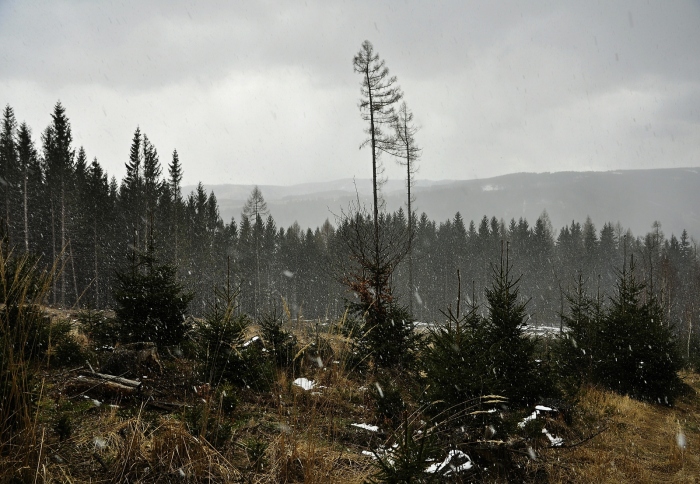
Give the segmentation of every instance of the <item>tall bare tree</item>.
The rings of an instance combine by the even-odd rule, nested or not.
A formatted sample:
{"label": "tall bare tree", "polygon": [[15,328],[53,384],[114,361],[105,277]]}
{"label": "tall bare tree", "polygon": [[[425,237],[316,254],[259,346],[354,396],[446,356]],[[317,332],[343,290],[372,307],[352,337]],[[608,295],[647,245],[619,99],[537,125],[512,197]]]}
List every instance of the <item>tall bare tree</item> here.
{"label": "tall bare tree", "polygon": [[361,99],[359,105],[362,117],[369,124],[366,131],[368,138],[362,143],[361,147],[370,146],[372,158],[373,182],[373,219],[375,230],[375,245],[378,244],[379,235],[378,214],[379,210],[378,195],[379,184],[378,175],[381,171],[381,165],[379,165],[379,157],[382,151],[388,151],[393,144],[393,133],[382,128],[391,124],[395,116],[394,105],[404,96],[397,84],[396,76],[390,76],[384,60],[380,60],[371,43],[365,39],[360,50],[353,60],[354,71],[362,75],[361,88]]}
{"label": "tall bare tree", "polygon": [[[368,137],[360,147],[369,146],[371,150],[373,181],[373,258],[375,267],[379,268],[382,257],[381,250],[379,220],[379,203],[378,194],[379,186],[378,173],[380,172],[379,157],[381,153],[389,151],[393,144],[393,133],[389,130],[383,128],[388,125],[389,129],[395,116],[394,105],[404,96],[397,84],[396,77],[390,75],[385,63],[374,50],[373,45],[365,39],[360,50],[353,60],[354,71],[362,76],[361,87],[361,96],[359,107],[362,117],[368,124],[366,131]],[[374,293],[377,297],[384,292],[382,287],[385,279],[377,269],[372,276]]]}
{"label": "tall bare tree", "polygon": [[413,269],[412,242],[414,235],[414,213],[412,207],[413,198],[411,192],[414,181],[414,176],[417,171],[416,164],[421,154],[421,150],[417,145],[415,141],[415,135],[419,129],[413,124],[413,113],[408,109],[404,100],[400,105],[397,113],[393,120],[394,133],[395,137],[391,145],[391,151],[398,159],[399,164],[406,167],[407,206],[408,216],[408,265],[409,287],[409,308],[412,314],[413,306],[413,295],[415,291],[413,280]]}
{"label": "tall bare tree", "polygon": [[[360,147],[369,146],[371,150],[373,185],[373,209],[371,217],[367,216],[359,205],[344,220],[340,231],[354,263],[354,268],[344,274],[344,283],[359,296],[359,306],[355,305],[364,315],[364,337],[376,364],[382,366],[391,366],[407,359],[412,340],[413,328],[408,316],[394,301],[391,286],[391,276],[396,266],[406,254],[406,233],[395,233],[396,226],[380,213],[379,191],[381,170],[380,153],[394,154],[397,138],[393,130],[396,116],[395,105],[403,96],[395,77],[389,75],[389,71],[369,41],[365,41],[353,61],[354,71],[362,76],[359,108],[363,120],[367,122],[366,138]],[[405,228],[402,223],[399,232],[404,232]]]}

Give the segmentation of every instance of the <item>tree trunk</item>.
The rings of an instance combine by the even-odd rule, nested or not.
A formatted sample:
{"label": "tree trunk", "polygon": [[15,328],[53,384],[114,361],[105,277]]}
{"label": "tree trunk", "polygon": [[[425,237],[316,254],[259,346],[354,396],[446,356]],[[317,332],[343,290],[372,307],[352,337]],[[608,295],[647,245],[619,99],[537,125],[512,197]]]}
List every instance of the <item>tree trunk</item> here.
{"label": "tree trunk", "polygon": [[[408,223],[408,253],[409,299],[409,311],[413,317],[413,301],[414,295],[413,272],[412,242],[413,240],[413,228],[411,200],[411,169],[410,152],[407,148],[407,195]],[[405,126],[403,130],[407,130]]]}
{"label": "tree trunk", "polygon": [[60,197],[61,211],[61,265],[60,269],[61,271],[61,291],[60,302],[62,307],[65,307],[65,294],[66,290],[65,263],[66,234],[65,219],[65,192],[64,181],[61,179],[61,193]]}
{"label": "tree trunk", "polygon": [[[57,256],[56,251],[56,241],[55,218],[55,210],[53,197],[51,197],[50,209],[51,213],[52,242],[52,260],[55,265]],[[51,277],[52,285],[52,304],[55,305],[56,304],[57,296],[56,277]]]}
{"label": "tree trunk", "polygon": [[379,234],[378,211],[378,193],[377,170],[377,156],[375,127],[372,90],[368,87],[371,86],[369,78],[369,72],[367,69],[366,75],[368,90],[370,121],[371,148],[372,152],[373,188],[373,212],[374,234],[374,279],[375,301],[377,311],[379,309],[381,290],[381,276],[379,268],[380,260]]}
{"label": "tree trunk", "polygon": [[23,200],[24,222],[24,231],[25,251],[29,254],[29,242],[28,219],[28,198],[27,194],[28,186],[28,176],[25,172],[23,187]]}
{"label": "tree trunk", "polygon": [[96,218],[93,222],[94,252],[94,264],[95,298],[94,300],[96,309],[100,308],[99,303],[99,294],[100,288],[99,283],[98,260],[98,255],[97,232],[97,222]]}

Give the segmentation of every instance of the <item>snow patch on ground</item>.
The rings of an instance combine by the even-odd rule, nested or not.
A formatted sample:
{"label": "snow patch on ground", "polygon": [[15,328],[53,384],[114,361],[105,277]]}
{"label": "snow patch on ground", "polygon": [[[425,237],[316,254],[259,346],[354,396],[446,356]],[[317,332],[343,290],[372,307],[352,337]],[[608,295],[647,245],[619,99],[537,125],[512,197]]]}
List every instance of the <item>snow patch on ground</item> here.
{"label": "snow patch on ground", "polygon": [[379,430],[378,426],[368,424],[364,423],[352,423],[351,426],[367,430],[371,432],[376,432]]}
{"label": "snow patch on ground", "polygon": [[301,377],[303,378],[298,378],[294,380],[293,385],[298,386],[307,391],[311,390],[311,389],[315,388],[316,384],[313,380],[309,380],[306,378]]}
{"label": "snow patch on ground", "polygon": [[243,347],[247,347],[248,346],[256,341],[257,341],[261,338],[259,336],[255,336],[248,341],[243,344]]}
{"label": "snow patch on ground", "polygon": [[524,418],[518,425],[520,428],[524,428],[527,423],[532,420],[534,420],[537,418],[538,412],[536,409],[532,414]]}
{"label": "snow patch on ground", "polygon": [[[447,466],[451,468],[444,473],[445,476],[452,474],[456,474],[471,469],[473,465],[468,455],[459,450],[451,450],[441,464],[433,464],[426,469],[425,472],[433,474],[433,473],[442,472]],[[453,459],[463,463],[457,464],[452,464]]]}
{"label": "snow patch on ground", "polygon": [[552,447],[560,447],[563,443],[564,442],[563,438],[559,437],[555,437],[550,434],[547,430],[546,428],[542,428],[542,433],[546,435],[549,440]]}

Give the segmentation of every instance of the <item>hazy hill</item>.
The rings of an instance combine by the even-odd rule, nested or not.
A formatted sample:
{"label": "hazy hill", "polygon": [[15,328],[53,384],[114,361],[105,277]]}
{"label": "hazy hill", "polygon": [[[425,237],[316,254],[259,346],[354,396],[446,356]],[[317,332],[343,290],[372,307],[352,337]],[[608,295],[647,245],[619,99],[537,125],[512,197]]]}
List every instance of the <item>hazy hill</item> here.
{"label": "hazy hill", "polygon": [[[700,168],[677,169],[634,170],[595,172],[520,173],[485,179],[448,181],[418,181],[414,189],[416,200],[414,206],[418,214],[425,212],[431,220],[444,221],[459,211],[465,219],[477,222],[485,215],[502,218],[507,222],[512,218],[525,217],[532,225],[545,208],[556,230],[574,220],[582,222],[589,215],[599,230],[605,222],[619,222],[638,236],[648,232],[656,219],[668,237],[672,233],[678,235],[685,227],[691,236],[700,235]],[[359,196],[361,203],[371,204],[371,180],[345,180],[284,186],[259,185],[278,227],[287,227],[295,221],[303,228],[320,226],[327,218],[335,225],[335,217]],[[228,222],[233,216],[238,222],[242,207],[251,190],[252,185],[204,185],[208,192],[213,190],[219,202],[222,218]],[[405,204],[404,181],[391,180],[382,188],[387,209],[392,212]],[[188,186],[183,188],[188,194],[194,187]]]}

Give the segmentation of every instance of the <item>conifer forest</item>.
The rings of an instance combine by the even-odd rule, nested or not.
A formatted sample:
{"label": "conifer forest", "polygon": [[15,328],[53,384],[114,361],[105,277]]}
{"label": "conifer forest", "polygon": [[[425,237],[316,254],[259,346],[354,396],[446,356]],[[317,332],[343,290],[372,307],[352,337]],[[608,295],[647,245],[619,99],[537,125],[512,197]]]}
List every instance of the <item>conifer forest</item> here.
{"label": "conifer forest", "polygon": [[[11,105],[3,109],[1,138],[3,230],[8,246],[35,256],[48,268],[56,261],[62,269],[49,294],[49,303],[63,307],[103,309],[113,307],[117,271],[130,265],[130,253],[152,251],[161,262],[173,265],[186,290],[194,295],[189,311],[198,316],[205,315],[212,289],[230,278],[241,290],[241,309],[251,316],[279,306],[284,301],[298,318],[326,321],[341,316],[352,297],[342,283],[343,260],[349,259],[348,248],[339,240],[351,229],[348,218],[330,218],[320,227],[278,227],[259,190],[252,190],[247,206],[238,219],[221,220],[215,192],[206,193],[201,185],[189,195],[180,191],[183,169],[176,150],[162,157],[146,135],[137,127],[131,140],[126,176],[118,181],[103,170],[98,159],[73,145],[70,121],[63,104],[57,102],[51,115],[52,122],[40,132],[18,121]],[[633,234],[621,224],[608,221],[574,220],[567,226],[553,228],[545,211],[537,220],[504,220],[488,213],[467,221],[468,207],[457,207],[451,220],[429,220],[425,214],[408,215],[406,210],[380,214],[379,223],[390,233],[411,234],[411,260],[407,256],[397,263],[391,275],[393,291],[402,305],[410,307],[416,321],[427,322],[442,318],[440,310],[456,303],[459,269],[464,297],[480,300],[491,278],[491,264],[497,261],[506,242],[514,272],[521,276],[521,292],[529,301],[528,312],[533,324],[559,327],[564,294],[572,289],[581,275],[590,294],[610,295],[625,258],[635,257],[638,275],[665,306],[667,318],[685,333],[694,324],[691,318],[700,281],[696,243],[685,230],[680,234],[664,234],[661,221],[653,221],[647,234]],[[409,284],[409,263],[413,281]]]}

